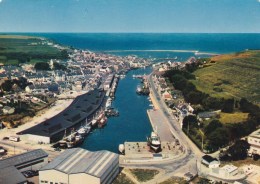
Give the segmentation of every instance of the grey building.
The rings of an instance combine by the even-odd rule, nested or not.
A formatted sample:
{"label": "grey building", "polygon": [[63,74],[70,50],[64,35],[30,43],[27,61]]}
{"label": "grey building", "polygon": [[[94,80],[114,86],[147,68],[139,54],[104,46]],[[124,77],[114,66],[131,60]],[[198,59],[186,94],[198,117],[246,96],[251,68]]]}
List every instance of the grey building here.
{"label": "grey building", "polygon": [[27,183],[27,181],[25,177],[21,174],[22,171],[29,170],[38,170],[42,167],[48,163],[48,154],[44,151],[41,149],[38,149],[27,152],[14,156],[1,160],[0,161],[0,183],[7,184],[23,184]]}
{"label": "grey building", "polygon": [[68,149],[62,153],[51,162],[44,167],[39,171],[39,184],[45,183],[52,184],[58,183],[67,184],[110,184],[115,178],[119,172],[119,157],[117,154],[107,151],[103,151],[91,152],[81,148],[75,148],[73,149]]}

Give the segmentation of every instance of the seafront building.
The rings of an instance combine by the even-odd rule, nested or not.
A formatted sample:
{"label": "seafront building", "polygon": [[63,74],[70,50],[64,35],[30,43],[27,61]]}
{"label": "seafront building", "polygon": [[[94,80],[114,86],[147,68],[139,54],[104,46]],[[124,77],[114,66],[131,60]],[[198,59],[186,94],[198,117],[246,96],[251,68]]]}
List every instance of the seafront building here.
{"label": "seafront building", "polygon": [[117,154],[107,151],[103,151],[91,152],[81,148],[74,148],[66,150],[62,153],[51,162],[44,167],[40,169],[39,174],[39,183],[41,184],[45,183],[74,184],[88,183],[95,184],[108,184],[112,182],[119,173],[119,157]]}
{"label": "seafront building", "polygon": [[[23,131],[17,134],[22,135],[29,140],[38,143],[43,143],[48,144],[52,143],[61,139],[65,136],[71,134],[74,128],[79,127],[81,123],[85,123],[86,119],[94,115],[97,109],[99,109],[104,99],[105,93],[101,90],[96,89],[77,97],[72,103],[72,104],[63,111],[57,115],[51,118],[46,120],[43,122]],[[66,135],[65,134],[66,131]]]}

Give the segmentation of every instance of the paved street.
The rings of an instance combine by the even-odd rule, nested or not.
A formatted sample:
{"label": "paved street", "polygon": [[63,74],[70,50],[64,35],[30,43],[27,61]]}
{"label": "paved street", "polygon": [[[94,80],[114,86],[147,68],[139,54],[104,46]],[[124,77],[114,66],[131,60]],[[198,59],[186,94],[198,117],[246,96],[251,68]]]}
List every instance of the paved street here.
{"label": "paved street", "polygon": [[153,130],[157,132],[159,136],[161,141],[174,142],[175,142],[175,140],[173,136],[170,131],[169,126],[165,123],[167,120],[161,111],[152,109],[148,109],[150,110],[147,110],[148,116],[152,125],[153,129]]}
{"label": "paved street", "polygon": [[181,157],[177,159],[165,162],[149,164],[150,163],[132,164],[121,164],[122,166],[141,167],[147,167],[165,169],[165,174],[150,183],[157,183],[158,181],[162,181],[172,176],[183,176],[186,172],[190,172],[196,175],[198,171],[196,162],[200,160],[200,159],[203,154],[189,139],[183,132],[179,124],[175,118],[172,114],[168,113],[168,108],[157,91],[152,77],[153,73],[148,76],[148,80],[150,87],[150,95],[153,102],[156,106],[157,112],[161,116],[161,121],[163,127],[168,127],[169,130],[167,134],[171,133],[174,137],[178,139],[180,143],[185,149],[185,151]]}

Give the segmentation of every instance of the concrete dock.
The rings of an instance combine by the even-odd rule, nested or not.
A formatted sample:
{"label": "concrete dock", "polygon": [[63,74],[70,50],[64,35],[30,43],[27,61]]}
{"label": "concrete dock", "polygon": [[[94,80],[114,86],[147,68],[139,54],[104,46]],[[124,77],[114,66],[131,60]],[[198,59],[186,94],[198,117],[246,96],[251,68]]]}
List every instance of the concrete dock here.
{"label": "concrete dock", "polygon": [[125,142],[124,147],[125,145],[125,152],[124,159],[131,160],[152,160],[150,161],[154,160],[159,159],[157,160],[164,159],[172,159],[176,157],[179,157],[183,151],[183,147],[179,145],[175,142],[170,142],[162,141],[161,144],[162,151],[158,153],[154,153],[154,151],[150,149],[150,148],[147,144],[147,142]]}
{"label": "concrete dock", "polygon": [[152,126],[154,131],[157,130],[157,132],[161,140],[162,141],[171,142],[175,142],[175,138],[173,136],[167,123],[165,123],[167,120],[160,110],[153,109],[149,109],[148,111],[147,109],[147,113]]}

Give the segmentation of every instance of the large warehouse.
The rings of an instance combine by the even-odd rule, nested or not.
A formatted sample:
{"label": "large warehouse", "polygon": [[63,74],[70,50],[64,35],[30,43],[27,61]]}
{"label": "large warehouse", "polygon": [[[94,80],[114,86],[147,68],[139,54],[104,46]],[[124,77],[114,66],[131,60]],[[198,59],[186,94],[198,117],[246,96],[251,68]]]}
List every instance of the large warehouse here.
{"label": "large warehouse", "polygon": [[99,108],[103,101],[105,94],[104,92],[97,89],[90,91],[86,94],[77,97],[72,103],[72,104],[63,111],[57,115],[35,126],[18,133],[18,134],[26,136],[28,140],[35,141],[33,142],[43,143],[47,144],[55,142],[63,138],[65,131],[69,136],[72,127],[77,127],[83,122],[85,122],[86,118],[92,117],[98,108]]}
{"label": "large warehouse", "polygon": [[117,154],[107,151],[103,151],[91,152],[81,148],[76,148],[67,150],[62,153],[51,162],[44,167],[39,171],[39,184],[45,183],[49,183],[76,184],[110,184],[119,173],[119,157]]}

